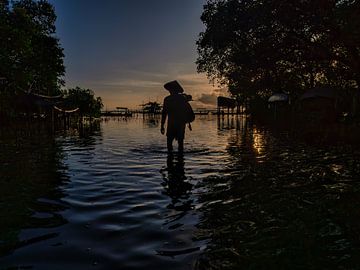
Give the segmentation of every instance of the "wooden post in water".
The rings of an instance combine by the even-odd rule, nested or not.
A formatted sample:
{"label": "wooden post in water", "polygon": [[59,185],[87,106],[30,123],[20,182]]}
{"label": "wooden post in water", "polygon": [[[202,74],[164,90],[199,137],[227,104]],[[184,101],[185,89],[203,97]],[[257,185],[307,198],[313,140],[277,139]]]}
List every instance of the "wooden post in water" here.
{"label": "wooden post in water", "polygon": [[66,130],[66,114],[64,110],[63,114],[63,118],[64,130]]}
{"label": "wooden post in water", "polygon": [[51,118],[52,132],[56,131],[55,130],[55,124],[54,113],[54,109],[52,106],[51,111]]}
{"label": "wooden post in water", "polygon": [[69,129],[70,127],[70,113],[67,113],[67,123]]}

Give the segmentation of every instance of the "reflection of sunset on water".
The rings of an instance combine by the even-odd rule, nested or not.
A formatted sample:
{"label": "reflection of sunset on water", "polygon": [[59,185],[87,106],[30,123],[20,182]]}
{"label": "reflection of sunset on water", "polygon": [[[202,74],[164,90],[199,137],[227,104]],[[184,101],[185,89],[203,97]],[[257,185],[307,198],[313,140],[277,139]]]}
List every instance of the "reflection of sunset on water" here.
{"label": "reflection of sunset on water", "polygon": [[260,155],[264,154],[264,148],[265,144],[264,135],[257,129],[255,127],[252,135],[253,143],[253,147],[257,154]]}

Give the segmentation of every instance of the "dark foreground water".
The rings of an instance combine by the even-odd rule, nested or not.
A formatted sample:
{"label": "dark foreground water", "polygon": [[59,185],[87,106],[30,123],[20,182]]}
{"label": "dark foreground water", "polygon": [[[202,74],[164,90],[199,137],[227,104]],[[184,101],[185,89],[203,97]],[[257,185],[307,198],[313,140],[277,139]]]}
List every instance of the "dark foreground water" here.
{"label": "dark foreground water", "polygon": [[38,131],[28,129],[12,130],[8,129],[0,131],[0,269],[304,269],[360,269],[360,153],[357,146],[342,144],[331,146],[315,138],[309,145],[294,139],[298,133],[278,132],[253,124],[245,117],[232,117],[219,121],[215,117],[197,117],[192,132],[187,133],[185,156],[168,156],[165,147],[165,138],[159,134],[159,119],[141,118],[104,120],[98,125],[80,132],[73,130],[52,136],[39,127]]}

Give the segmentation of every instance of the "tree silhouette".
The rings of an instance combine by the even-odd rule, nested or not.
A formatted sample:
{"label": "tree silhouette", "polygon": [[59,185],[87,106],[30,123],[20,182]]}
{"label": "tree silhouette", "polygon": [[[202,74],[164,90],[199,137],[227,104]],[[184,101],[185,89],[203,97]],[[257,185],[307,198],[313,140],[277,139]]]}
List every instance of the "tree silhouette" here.
{"label": "tree silhouette", "polygon": [[340,0],[319,0],[289,1],[273,0],[269,1],[251,0],[208,0],[201,17],[206,27],[205,31],[201,33],[197,43],[199,56],[197,62],[199,72],[206,72],[209,78],[228,85],[232,94],[250,97],[269,96],[272,92],[285,91],[296,94],[301,90],[317,86],[328,85],[343,88],[360,88],[360,1]]}
{"label": "tree silhouette", "polygon": [[63,50],[60,46],[59,41],[55,36],[55,25],[56,15],[53,6],[44,0],[18,0],[12,1],[0,0],[0,78],[5,78],[7,84],[0,86],[0,111],[11,111],[14,106],[13,103],[17,95],[26,91],[31,87],[32,92],[45,95],[56,95],[60,93],[60,87],[64,84],[63,77],[65,70],[63,59],[64,57]]}
{"label": "tree silhouette", "polygon": [[56,28],[55,25],[56,15],[53,6],[46,1],[22,0],[12,1],[11,6],[8,1],[1,0],[0,7],[0,77],[5,77],[12,86],[7,89],[14,92],[17,89],[27,90],[31,84],[35,83],[36,87],[35,91],[40,94],[51,95],[58,94],[63,83],[62,77],[65,71],[63,60],[64,56],[63,51],[59,44],[59,40],[54,36]]}
{"label": "tree silhouette", "polygon": [[161,104],[155,101],[156,102],[149,102],[142,105],[141,105],[143,108],[143,112],[153,114],[160,113],[160,112],[162,108]]}
{"label": "tree silhouette", "polygon": [[99,117],[101,113],[101,109],[103,108],[103,104],[101,98],[99,97],[95,97],[93,91],[89,89],[83,89],[79,87],[75,87],[77,88],[70,89],[63,91],[65,98],[65,104],[70,108],[79,108],[80,112],[80,114],[86,116]]}

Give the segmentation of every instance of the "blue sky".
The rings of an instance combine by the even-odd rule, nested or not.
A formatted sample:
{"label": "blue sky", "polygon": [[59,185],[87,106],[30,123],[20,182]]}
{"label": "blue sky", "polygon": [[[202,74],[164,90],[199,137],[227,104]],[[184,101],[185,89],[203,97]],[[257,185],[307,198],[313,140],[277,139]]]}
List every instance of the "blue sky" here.
{"label": "blue sky", "polygon": [[[192,94],[195,99],[210,103],[214,101],[216,91],[204,74],[197,74],[195,62],[197,55],[195,44],[199,34],[204,28],[200,18],[205,0],[57,0],[49,0],[55,7],[57,17],[57,34],[65,53],[66,77],[66,87],[78,86],[93,89],[96,95],[102,97],[106,108],[111,109],[117,106],[126,106],[133,108],[142,103],[151,100],[162,101],[163,97],[169,93],[161,87],[165,82],[176,79],[182,84],[188,93]],[[209,106],[198,101],[193,105],[203,107]]]}

